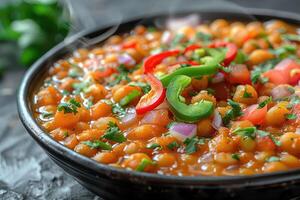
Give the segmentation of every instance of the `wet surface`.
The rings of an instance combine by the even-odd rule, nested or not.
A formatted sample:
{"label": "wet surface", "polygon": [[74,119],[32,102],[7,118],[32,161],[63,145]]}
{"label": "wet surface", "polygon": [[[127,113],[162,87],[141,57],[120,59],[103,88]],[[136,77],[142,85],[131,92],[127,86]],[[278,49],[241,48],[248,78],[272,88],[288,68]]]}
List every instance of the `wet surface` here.
{"label": "wet surface", "polygon": [[[71,177],[67,175],[64,171],[51,161],[43,151],[26,132],[18,118],[16,104],[16,92],[21,78],[25,70],[11,70],[0,80],[0,170],[0,199],[11,200],[35,199],[39,200],[54,199],[61,200],[68,199],[81,200],[81,199],[94,200],[101,199],[85,189],[80,185]],[[295,1],[284,1],[286,5],[282,5],[283,0],[249,1],[243,2],[236,0],[231,2],[233,2],[254,7],[274,8],[299,12],[300,10]],[[137,9],[129,4],[119,3],[122,1],[113,1],[120,4],[124,14],[129,15]],[[148,1],[144,4],[138,3],[145,8],[152,5],[155,1]],[[156,6],[158,10],[164,6]],[[143,7],[138,10],[143,12]],[[167,5],[166,3],[171,1],[163,1]],[[109,1],[102,1],[107,3]]]}

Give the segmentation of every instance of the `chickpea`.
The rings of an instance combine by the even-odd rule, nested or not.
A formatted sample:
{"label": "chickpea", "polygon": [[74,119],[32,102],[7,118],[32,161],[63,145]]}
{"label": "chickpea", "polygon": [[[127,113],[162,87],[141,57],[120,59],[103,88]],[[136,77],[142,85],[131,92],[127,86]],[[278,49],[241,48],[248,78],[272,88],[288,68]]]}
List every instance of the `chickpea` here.
{"label": "chickpea", "polygon": [[116,118],[112,117],[102,117],[100,118],[93,123],[92,122],[92,126],[91,124],[92,128],[103,130],[107,129],[108,128],[108,124],[109,122],[113,122],[117,124],[119,124],[119,122]]}
{"label": "chickpea", "polygon": [[276,32],[271,34],[270,34],[268,38],[270,42],[272,45],[272,46],[276,46],[275,47],[280,45],[282,41],[282,39],[280,33]]}
{"label": "chickpea", "polygon": [[208,26],[209,25],[202,24],[196,27],[196,29],[197,32],[200,32],[211,35],[212,33]]}
{"label": "chickpea", "polygon": [[293,167],[292,168],[296,167],[300,167],[300,160],[296,157],[290,154],[286,153],[284,154],[282,154],[280,158],[280,161],[289,167]]}
{"label": "chickpea", "polygon": [[155,143],[159,144],[163,149],[167,149],[167,147],[170,143],[175,142],[179,143],[179,142],[174,136],[168,135],[167,136],[163,136],[154,138],[153,141]]}
{"label": "chickpea", "polygon": [[249,54],[258,48],[259,48],[259,47],[256,41],[252,39],[251,39],[247,41],[246,41],[243,46],[242,49],[244,53]]}
{"label": "chickpea", "polygon": [[280,20],[272,20],[268,22],[267,22],[265,26],[268,33],[278,32],[287,31],[287,32],[292,31],[291,27],[287,24],[284,22]]}
{"label": "chickpea", "polygon": [[173,154],[169,153],[161,153],[163,154],[159,154],[154,157],[154,159],[157,163],[159,167],[170,167],[175,164],[176,160],[176,158]]}
{"label": "chickpea", "polygon": [[111,105],[108,105],[107,103],[99,101],[100,102],[98,102],[94,105],[91,107],[91,118],[94,120],[101,118],[99,117],[104,117],[110,115],[112,110],[112,109]]}
{"label": "chickpea", "polygon": [[128,132],[127,137],[128,139],[133,140],[148,140],[154,137],[159,136],[164,132],[165,132],[165,129],[161,127],[156,125],[145,124],[137,127]]}
{"label": "chickpea", "polygon": [[133,141],[135,142],[132,142],[127,145],[126,146],[124,149],[125,153],[128,154],[132,154],[140,152],[144,151],[142,150],[145,149],[145,144],[143,142],[137,141]]}
{"label": "chickpea", "polygon": [[179,35],[180,34],[184,34],[183,35],[190,39],[194,37],[196,33],[195,29],[193,27],[189,26],[185,26],[181,28],[178,30]]}
{"label": "chickpea", "polygon": [[284,106],[278,104],[268,110],[266,117],[266,124],[272,126],[278,126],[282,124],[286,121],[286,116],[290,111]]}
{"label": "chickpea", "polygon": [[128,85],[124,85],[126,86],[123,86],[119,88],[115,91],[113,93],[113,99],[117,102],[121,101],[122,99],[123,98],[133,91],[133,90],[137,90],[139,91],[141,90],[137,87]]}
{"label": "chickpea", "polygon": [[284,133],[280,138],[281,145],[281,149],[293,155],[297,155],[296,156],[300,154],[300,135],[297,134],[292,132],[286,132],[288,133]]}
{"label": "chickpea", "polygon": [[89,130],[85,130],[77,136],[78,140],[80,141],[95,140],[99,139],[104,133],[103,131],[96,129],[87,129]]}
{"label": "chickpea", "polygon": [[280,162],[269,162],[265,163],[265,164],[263,168],[263,172],[268,173],[279,171],[283,171],[288,169],[287,166]]}
{"label": "chickpea", "polygon": [[182,154],[180,157],[181,162],[183,162],[185,164],[191,164],[189,165],[197,163],[197,157],[196,155]]}
{"label": "chickpea", "polygon": [[234,92],[233,100],[239,103],[247,104],[248,105],[255,104],[257,101],[258,95],[256,91],[253,86],[249,85],[239,85],[236,89],[235,94]]}
{"label": "chickpea", "polygon": [[233,139],[229,137],[222,134],[220,134],[214,138],[210,141],[209,142],[209,149],[211,149],[211,151],[224,152],[226,152],[230,153],[235,151],[237,146]]}
{"label": "chickpea", "polygon": [[248,36],[248,31],[246,30],[244,26],[238,25],[239,26],[235,26],[230,29],[230,33],[229,36],[234,43],[239,47],[241,47],[243,44],[245,40]]}
{"label": "chickpea", "polygon": [[264,33],[264,28],[261,22],[255,21],[253,22],[251,22],[246,25],[246,28],[251,38],[254,38],[258,36],[263,33]]}
{"label": "chickpea", "polygon": [[113,45],[120,44],[122,41],[122,37],[118,35],[114,35],[110,37],[107,41],[107,43]]}
{"label": "chickpea", "polygon": [[206,90],[201,90],[203,91],[200,91],[197,95],[192,97],[191,102],[193,104],[202,100],[206,100],[212,102],[215,106],[216,104],[216,99],[213,95],[209,94],[208,93]]}
{"label": "chickpea", "polygon": [[64,144],[64,145],[68,147],[70,149],[74,149],[75,147],[79,142],[75,134],[73,134],[69,136],[66,138],[65,137]]}
{"label": "chickpea", "polygon": [[248,137],[241,137],[240,139],[240,143],[239,145],[241,149],[242,150],[246,152],[252,152],[254,151],[256,147],[256,143],[255,140],[252,139]]}
{"label": "chickpea", "polygon": [[227,153],[221,152],[222,153],[218,153],[214,155],[214,159],[217,163],[227,166],[237,164],[238,162],[237,160],[233,158],[231,153]]}
{"label": "chickpea", "polygon": [[87,98],[92,97],[94,103],[97,102],[102,99],[106,97],[105,96],[109,93],[108,92],[103,85],[99,84],[94,84],[90,86],[89,86],[85,92],[86,99]]}
{"label": "chickpea", "polygon": [[213,133],[214,129],[213,129],[211,120],[207,118],[208,119],[204,119],[198,122],[197,127],[197,135],[200,136],[209,136]]}
{"label": "chickpea", "polygon": [[96,149],[94,149],[85,144],[81,143],[79,143],[79,144],[75,146],[74,151],[88,157],[92,157],[96,154],[98,150]]}
{"label": "chickpea", "polygon": [[50,132],[51,137],[53,138],[57,141],[61,141],[65,139],[72,131],[68,129],[58,128]]}
{"label": "chickpea", "polygon": [[[147,154],[141,153],[134,153],[136,154],[132,154],[122,162],[121,166],[125,168],[129,168],[133,170],[136,170],[138,166],[139,166],[143,159],[151,160],[151,159]],[[146,170],[143,170],[147,172],[151,171],[152,168],[153,170],[153,166],[149,165],[144,169]]]}
{"label": "chickpea", "polygon": [[221,38],[225,36],[229,30],[229,25],[228,21],[227,21],[223,19],[218,19],[214,21],[210,24],[210,29],[213,34],[218,37],[222,37]]}
{"label": "chickpea", "polygon": [[116,153],[110,152],[98,152],[92,159],[97,161],[98,162],[106,164],[114,163],[117,162],[118,157],[114,154]]}
{"label": "chickpea", "polygon": [[268,51],[269,50],[258,49],[256,50],[255,50],[251,53],[249,57],[249,61],[251,65],[257,65],[266,61],[273,58],[275,56]]}

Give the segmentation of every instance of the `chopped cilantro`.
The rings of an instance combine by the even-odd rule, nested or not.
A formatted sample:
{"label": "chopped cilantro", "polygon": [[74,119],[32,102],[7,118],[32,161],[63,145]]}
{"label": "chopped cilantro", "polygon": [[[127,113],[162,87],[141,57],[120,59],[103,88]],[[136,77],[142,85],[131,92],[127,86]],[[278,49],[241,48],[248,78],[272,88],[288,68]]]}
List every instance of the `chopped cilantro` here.
{"label": "chopped cilantro", "polygon": [[176,141],[174,141],[172,142],[167,145],[168,149],[173,150],[174,150],[180,146]]}
{"label": "chopped cilantro", "polygon": [[103,136],[101,137],[115,142],[116,142],[120,143],[126,141],[126,138],[125,137],[119,128],[114,122],[110,121],[108,124],[108,127],[105,132]]}
{"label": "chopped cilantro", "polygon": [[292,34],[283,34],[282,37],[283,38],[287,40],[293,41],[300,42],[300,35]]}
{"label": "chopped cilantro", "polygon": [[185,139],[183,143],[186,145],[185,149],[185,153],[190,154],[191,154],[197,151],[197,147],[199,143],[201,145],[205,144],[205,139],[203,138],[197,138],[195,135],[194,137]]}
{"label": "chopped cilantro", "polygon": [[272,50],[272,53],[276,55],[278,58],[283,59],[288,57],[292,58],[296,56],[294,54],[297,49],[296,46],[292,45],[284,45],[276,49]]}
{"label": "chopped cilantro", "polygon": [[64,102],[59,104],[57,109],[59,110],[57,111],[64,111],[65,115],[67,113],[72,113],[76,114],[78,112],[77,109],[78,108],[82,107],[80,106],[82,105],[73,98],[71,99],[67,102]]}
{"label": "chopped cilantro", "polygon": [[272,101],[272,97],[270,97],[260,103],[258,105],[258,109],[262,109],[263,108],[269,103]]}
{"label": "chopped cilantro", "polygon": [[229,124],[230,120],[232,120],[242,115],[242,110],[239,104],[238,103],[233,101],[229,99],[228,102],[228,104],[233,108],[231,109],[230,110],[226,112],[225,116],[223,118],[223,122],[225,125]]}
{"label": "chopped cilantro", "polygon": [[120,72],[118,74],[114,74],[114,80],[108,83],[109,86],[113,86],[118,84],[122,81],[124,80],[125,81],[130,82],[131,80],[128,76],[128,75],[131,71],[132,70],[128,70],[123,64],[121,65],[116,69]]}
{"label": "chopped cilantro", "polygon": [[126,114],[126,110],[117,103],[110,104],[112,105],[112,113],[118,117],[120,118],[124,116]]}
{"label": "chopped cilantro", "polygon": [[238,51],[238,52],[234,61],[233,62],[237,64],[241,64],[245,63],[248,59],[248,56],[241,51]]}
{"label": "chopped cilantro", "polygon": [[234,155],[233,153],[231,157],[234,159],[239,161],[240,159],[240,155],[236,153],[234,153]]}
{"label": "chopped cilantro", "polygon": [[177,46],[179,43],[180,45],[180,43],[185,36],[182,34],[177,34],[174,38],[172,42],[171,41],[171,46]]}
{"label": "chopped cilantro", "polygon": [[257,131],[256,127],[251,127],[241,128],[239,127],[235,129],[235,131],[234,129],[232,133],[237,134],[235,135],[239,135],[243,137],[247,137],[253,139],[255,139],[256,135],[256,129]]}
{"label": "chopped cilantro", "polygon": [[156,164],[152,161],[148,159],[144,158],[143,158],[139,164],[136,169],[136,171],[143,172],[147,166],[151,165],[155,165]]}
{"label": "chopped cilantro", "polygon": [[64,137],[68,137],[69,135],[68,131],[66,131],[62,134],[64,134]]}
{"label": "chopped cilantro", "polygon": [[297,119],[297,115],[292,113],[287,114],[285,115],[286,119],[290,120],[294,120]]}
{"label": "chopped cilantro", "polygon": [[261,130],[257,130],[257,134],[261,137],[270,137],[270,138],[274,143],[276,146],[281,146],[281,142],[279,141],[272,135],[268,132]]}
{"label": "chopped cilantro", "polygon": [[84,81],[79,83],[74,83],[72,86],[75,91],[74,92],[75,94],[79,94],[80,92],[84,92],[84,93],[88,91],[88,88],[91,84],[90,80],[86,80],[88,81]]}
{"label": "chopped cilantro", "polygon": [[98,148],[105,150],[112,150],[112,146],[108,143],[103,142],[99,140],[96,140],[92,141],[87,141],[81,142],[84,144],[92,148],[93,149],[100,149]]}
{"label": "chopped cilantro", "polygon": [[247,87],[245,87],[245,92],[244,90],[243,98],[251,98],[252,96],[252,94],[248,92],[247,91]]}
{"label": "chopped cilantro", "polygon": [[48,118],[53,117],[53,113],[47,112],[43,112],[42,115],[43,118]]}

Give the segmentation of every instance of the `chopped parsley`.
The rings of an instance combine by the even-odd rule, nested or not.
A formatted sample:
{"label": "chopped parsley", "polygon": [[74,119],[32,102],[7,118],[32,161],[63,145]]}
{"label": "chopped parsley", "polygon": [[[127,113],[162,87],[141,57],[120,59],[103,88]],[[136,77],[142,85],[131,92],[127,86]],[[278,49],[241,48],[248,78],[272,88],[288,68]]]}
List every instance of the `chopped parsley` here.
{"label": "chopped parsley", "polygon": [[116,69],[120,72],[118,74],[114,74],[114,80],[108,83],[109,86],[113,86],[118,84],[122,81],[124,80],[125,81],[130,82],[131,80],[128,76],[128,75],[131,71],[132,70],[128,70],[123,64],[121,65]]}
{"label": "chopped parsley", "polygon": [[251,72],[251,80],[253,84],[260,82],[260,83],[264,84],[264,83],[268,82],[268,78],[261,76],[263,73],[272,69],[276,66],[276,64],[280,62],[282,60],[279,58],[276,58],[269,60],[255,67]]}
{"label": "chopped parsley", "polygon": [[68,131],[66,131],[63,133],[64,137],[68,137],[69,135]]}
{"label": "chopped parsley", "polygon": [[248,92],[247,91],[247,87],[245,87],[245,92],[244,90],[243,98],[251,98],[252,96],[252,94]]}
{"label": "chopped parsley", "polygon": [[242,115],[242,110],[239,104],[238,103],[233,101],[229,99],[228,102],[228,104],[233,108],[231,109],[230,110],[226,112],[225,116],[223,118],[223,122],[225,125],[229,124],[230,120],[232,120]]}
{"label": "chopped parsley", "polygon": [[258,105],[258,109],[262,109],[263,108],[269,103],[272,101],[272,97],[270,97],[260,103]]}
{"label": "chopped parsley", "polygon": [[79,94],[80,92],[84,92],[84,93],[88,91],[88,89],[91,84],[90,80],[88,80],[78,83],[74,83],[72,86],[74,90],[74,94]]}
{"label": "chopped parsley", "polygon": [[285,118],[289,120],[293,120],[297,119],[297,115],[292,113],[288,113],[290,114],[286,114],[285,117]]}
{"label": "chopped parsley", "polygon": [[101,137],[115,142],[116,142],[120,143],[126,141],[126,138],[125,137],[117,125],[117,124],[111,121],[108,123],[108,127],[105,132],[103,136]]}
{"label": "chopped parsley", "polygon": [[161,150],[162,148],[162,146],[156,143],[150,143],[152,144],[147,144],[146,148],[149,149],[156,149]]}
{"label": "chopped parsley", "polygon": [[235,131],[234,129],[232,133],[237,134],[235,135],[240,135],[240,136],[249,138],[254,139],[255,139],[256,135],[256,129],[257,131],[256,127],[251,127],[241,128],[239,127],[235,129]]}
{"label": "chopped parsley", "polygon": [[78,113],[77,108],[80,108],[81,106],[82,105],[78,102],[73,98],[71,99],[67,102],[63,102],[58,105],[58,111],[64,111],[65,115],[67,113],[74,113],[74,114]]}
{"label": "chopped parsley", "polygon": [[284,45],[276,49],[272,50],[272,53],[276,55],[278,58],[283,59],[288,57],[291,58],[295,57],[294,53],[295,53],[297,49],[296,46],[292,45]]}
{"label": "chopped parsley", "polygon": [[181,146],[175,141],[172,142],[167,145],[167,147],[168,149],[173,150],[177,149],[177,148]]}
{"label": "chopped parsley", "polygon": [[133,82],[128,85],[132,86],[136,86],[141,88],[144,94],[148,93],[151,89],[151,86],[149,84],[142,82]]}
{"label": "chopped parsley", "polygon": [[240,155],[236,153],[235,153],[231,155],[232,158],[239,161],[240,159]]}
{"label": "chopped parsley", "polygon": [[257,130],[257,134],[261,137],[268,137],[273,141],[276,146],[281,146],[281,142],[279,141],[272,135],[268,132],[261,130]]}
{"label": "chopped parsley", "polygon": [[300,35],[292,34],[283,34],[282,37],[283,38],[287,40],[293,41],[300,42]]}
{"label": "chopped parsley", "polygon": [[199,144],[201,145],[205,144],[205,139],[203,138],[197,138],[195,135],[194,137],[185,139],[183,143],[186,145],[185,149],[185,153],[187,154],[191,154],[197,151],[198,145]]}
{"label": "chopped parsley", "polygon": [[155,165],[156,164],[152,161],[148,159],[144,158],[143,158],[139,164],[136,169],[136,171],[143,172],[147,166],[151,165]]}
{"label": "chopped parsley", "polygon": [[99,149],[108,150],[112,150],[112,146],[108,143],[103,142],[99,140],[95,140],[93,141],[87,141],[81,142],[84,144],[92,148],[93,149]]}

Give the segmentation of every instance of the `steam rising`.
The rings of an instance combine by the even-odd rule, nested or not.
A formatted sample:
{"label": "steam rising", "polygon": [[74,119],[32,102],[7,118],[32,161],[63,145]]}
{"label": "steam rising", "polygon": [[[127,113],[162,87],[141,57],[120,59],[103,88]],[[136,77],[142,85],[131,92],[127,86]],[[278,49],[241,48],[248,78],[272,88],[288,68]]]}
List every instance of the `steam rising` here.
{"label": "steam rising", "polygon": [[[255,18],[248,13],[247,9],[230,2],[222,0],[209,0],[211,1],[203,0],[149,0],[145,1],[141,0],[90,0],[86,1],[78,0],[61,0],[69,17],[71,22],[70,29],[70,33],[64,43],[70,43],[73,35],[89,29],[93,29],[110,25],[114,25],[110,29],[94,38],[87,38],[81,37],[79,41],[83,47],[91,46],[104,40],[115,33],[119,26],[122,22],[141,17],[150,16],[157,14],[164,14],[170,17],[166,20],[157,20],[156,25],[161,28],[167,25],[173,28],[181,25],[185,23],[198,24],[205,20],[205,18],[196,12],[210,10],[235,11],[243,14],[244,18],[251,20]],[[196,15],[184,16],[179,18],[174,15],[179,12],[186,12],[191,10],[191,13],[197,13]]]}

